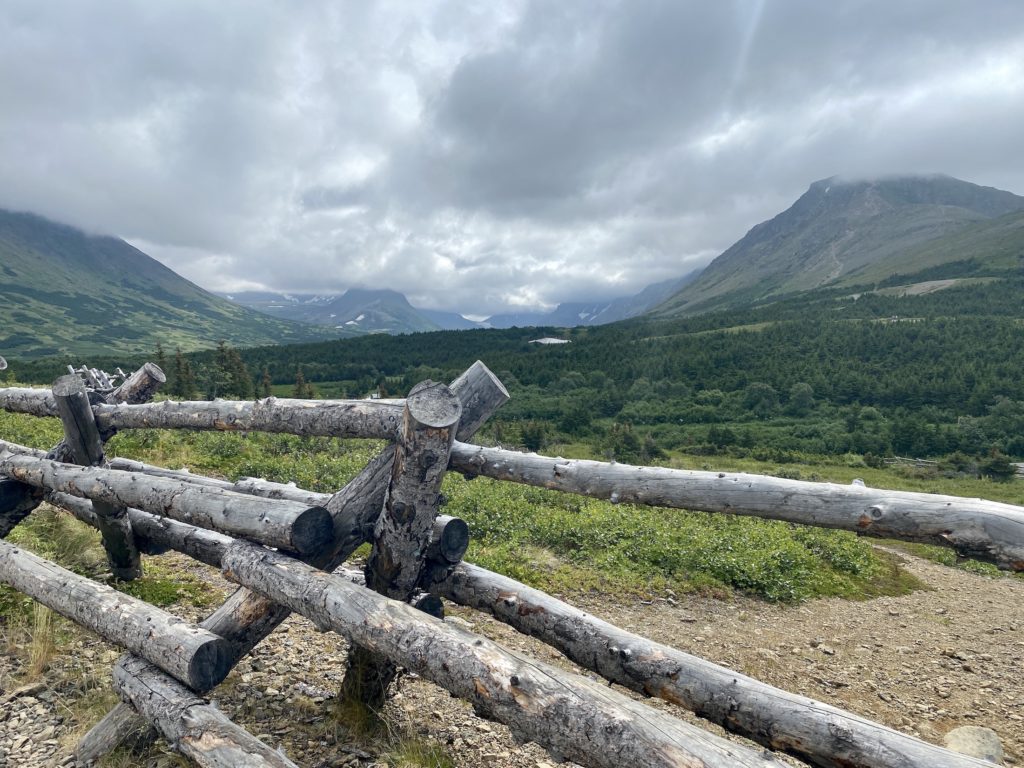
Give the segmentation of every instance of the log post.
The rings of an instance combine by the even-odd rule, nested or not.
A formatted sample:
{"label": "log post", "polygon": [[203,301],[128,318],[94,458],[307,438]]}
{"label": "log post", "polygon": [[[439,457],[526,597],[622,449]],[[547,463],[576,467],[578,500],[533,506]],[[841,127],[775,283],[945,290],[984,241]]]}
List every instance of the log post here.
{"label": "log post", "polygon": [[[333,495],[325,505],[334,521],[334,545],[331,551],[310,560],[313,566],[332,572],[361,545],[370,539],[381,511],[392,470],[395,447],[389,445],[377,456],[344,488]],[[290,609],[246,588],[241,588],[199,625],[228,640],[234,664],[268,635],[291,613]],[[456,439],[469,440],[481,425],[509,399],[508,391],[481,361],[477,361],[452,382],[450,389],[459,397],[463,413],[456,435]],[[84,764],[107,753],[139,728],[138,717],[129,705],[123,704],[116,707],[82,739],[75,751],[76,759]],[[118,663],[119,667],[132,657],[125,656]]]}
{"label": "log post", "polygon": [[[77,376],[67,375],[57,379],[51,388],[64,429],[65,441],[70,448],[75,462],[82,466],[98,466],[104,463],[103,442],[94,420],[88,394],[82,381]],[[103,544],[111,571],[117,579],[131,580],[142,576],[141,558],[133,539],[130,524],[127,519],[125,506],[97,500],[93,504],[98,520]]]}
{"label": "log post", "polygon": [[172,676],[190,686],[205,689],[222,681],[230,669],[227,643],[212,633],[194,626],[143,601],[87,579],[5,542],[0,542],[0,580],[108,640],[144,657]]}
{"label": "log post", "polygon": [[[412,597],[422,575],[438,506],[438,497],[461,414],[461,406],[457,397],[447,386],[425,382],[413,388],[407,398],[402,431],[396,447],[391,480],[384,508],[375,527],[373,548],[365,569],[367,586],[385,596],[404,601]],[[359,646],[352,646],[349,651],[348,663],[340,694],[344,699],[357,700],[376,710],[382,706],[397,669],[391,661]]]}

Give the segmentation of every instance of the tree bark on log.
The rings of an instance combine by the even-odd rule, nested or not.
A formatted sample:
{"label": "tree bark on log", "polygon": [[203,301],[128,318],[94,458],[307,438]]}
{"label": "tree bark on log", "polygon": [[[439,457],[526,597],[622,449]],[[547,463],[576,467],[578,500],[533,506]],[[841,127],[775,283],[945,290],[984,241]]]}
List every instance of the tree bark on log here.
{"label": "tree bark on log", "polygon": [[[361,545],[370,539],[383,505],[393,464],[394,446],[390,445],[374,458],[359,474],[324,505],[331,514],[334,525],[334,545],[326,555],[309,560],[313,565],[326,571],[334,570]],[[199,625],[226,639],[231,649],[233,665],[272,631],[292,612],[243,586]],[[451,390],[459,397],[463,412],[455,439],[469,440],[483,423],[509,399],[508,393],[489,369],[479,360],[451,383]],[[88,733],[76,749],[76,758],[82,762],[97,759],[138,728],[138,717],[128,705],[119,705]],[[124,656],[117,664],[121,666],[131,656]]]}
{"label": "tree bark on log", "polygon": [[813,765],[831,768],[981,768],[982,762],[927,743],[832,706],[776,688],[700,658],[630,633],[519,582],[464,562],[428,585],[432,592],[455,603],[484,611],[518,630],[552,645],[578,664],[630,689],[675,703],[727,729],[776,750],[788,752]]}
{"label": "tree bark on log", "polygon": [[80,576],[5,542],[0,542],[0,580],[113,643],[139,654],[172,676],[188,685],[206,689],[222,681],[230,669],[227,645],[222,639],[142,601]]}
{"label": "tree bark on log", "polygon": [[166,381],[166,375],[160,367],[153,363],[147,362],[141,368],[134,372],[118,387],[105,397],[105,401],[109,404],[141,404],[149,401]]}
{"label": "tree bark on log", "polygon": [[313,554],[330,543],[332,524],[329,512],[321,507],[310,507],[292,502],[271,500],[159,477],[88,467],[76,467],[27,456],[0,453],[0,474],[38,487],[126,507],[132,506],[159,515],[302,554]]}
{"label": "tree bark on log", "polygon": [[120,471],[132,472],[191,483],[226,490],[237,490],[234,484],[229,481],[191,473],[188,469],[174,470],[121,457],[108,459],[108,468]]}
{"label": "tree bark on log", "polygon": [[393,440],[401,424],[402,406],[378,401],[345,400],[327,401],[280,399],[272,397],[257,401],[170,401],[141,405],[99,405],[94,408],[97,424],[104,430],[151,428],[227,431],[256,431],[345,438],[369,438]]}
{"label": "tree bark on log", "polygon": [[[53,384],[52,391],[64,429],[64,441],[69,447],[75,463],[83,467],[99,466],[104,463],[103,441],[94,421],[88,394],[82,381],[76,374],[59,377]],[[126,518],[126,506],[94,499],[93,504],[110,570],[117,579],[132,580],[142,576],[141,558],[134,541],[130,523]]]}
{"label": "tree bark on log", "polygon": [[272,749],[229,719],[218,709],[161,673],[158,669],[138,658],[133,658],[114,668],[114,685],[120,696],[152,723],[174,748],[203,768],[298,768],[295,764],[279,752]]}
{"label": "tree bark on log", "polygon": [[[183,553],[205,564],[219,568],[225,549],[236,540],[225,535],[132,508],[128,508],[127,513],[141,551],[151,555],[161,554],[170,549]],[[90,504],[87,500],[61,493],[50,493],[46,495],[46,501],[69,512],[79,520],[94,527],[98,527],[98,522]]]}
{"label": "tree bark on log", "polygon": [[987,500],[867,488],[862,486],[788,480],[749,474],[665,469],[556,458],[456,443],[452,450],[451,468],[470,476],[484,476],[620,502],[758,517],[816,526],[849,530],[862,535],[936,544],[953,548],[961,556],[986,560],[1005,570],[1024,571],[1024,508]]}
{"label": "tree bark on log", "polygon": [[225,575],[306,616],[322,629],[333,629],[366,649],[386,657],[471,702],[481,715],[507,724],[518,738],[536,741],[557,757],[601,768],[632,768],[782,766],[775,758],[729,742],[633,700],[599,683],[511,653],[490,641],[426,615],[404,603],[387,599],[369,590],[276,553],[239,543],[230,547],[224,558]]}
{"label": "tree bark on log", "polygon": [[448,463],[448,457],[461,414],[461,406],[455,394],[446,385],[429,383],[424,387],[414,388],[407,399],[401,436],[396,448],[391,482],[383,511],[375,528],[373,551],[367,563],[367,585],[382,594],[402,601],[410,598],[417,585],[425,563],[426,552],[437,511],[440,488]]}
{"label": "tree bark on log", "polygon": [[38,388],[21,388],[11,387],[0,389],[0,408],[13,413],[19,413],[41,417],[57,417],[58,415],[56,403],[50,390]]}
{"label": "tree bark on log", "polygon": [[[461,407],[457,396],[444,385],[425,382],[413,388],[406,402],[401,436],[396,446],[392,476],[384,508],[375,527],[372,551],[365,569],[367,585],[378,593],[405,602],[412,597],[423,573],[437,510],[440,488],[448,462],[448,456],[461,415]],[[372,709],[379,709],[385,702],[389,686],[397,674],[397,668],[391,660],[361,646],[350,648],[340,695],[343,699],[360,701]]]}

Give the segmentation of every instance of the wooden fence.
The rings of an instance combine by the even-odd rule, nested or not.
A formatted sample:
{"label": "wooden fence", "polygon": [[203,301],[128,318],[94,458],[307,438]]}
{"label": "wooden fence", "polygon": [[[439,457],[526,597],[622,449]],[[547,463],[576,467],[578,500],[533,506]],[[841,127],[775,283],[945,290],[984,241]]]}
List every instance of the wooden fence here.
{"label": "wooden fence", "polygon": [[[294,766],[286,757],[264,745],[204,699],[238,661],[294,611],[351,641],[343,690],[379,706],[399,665],[470,701],[480,715],[506,724],[517,739],[538,742],[556,758],[596,767],[781,766],[770,750],[784,751],[814,766],[897,768],[981,768],[989,763],[942,749],[821,702],[790,693],[609,624],[537,590],[461,560],[469,540],[464,522],[438,515],[439,488],[447,469],[610,500],[761,517],[947,546],[1007,569],[1024,570],[1024,508],[978,500],[727,473],[686,471],[560,459],[479,446],[467,442],[509,396],[495,376],[479,361],[448,386],[424,381],[403,400],[350,401],[148,402],[165,376],[150,363],[113,387],[88,369],[59,378],[50,389],[0,388],[0,406],[10,411],[61,418],[66,437],[48,453],[0,440],[0,538],[45,499],[100,530],[112,572],[125,580],[140,576],[140,553],[180,552],[221,569],[239,590],[197,626],[0,541],[0,579],[127,650],[112,672],[122,702],[85,736],[75,752],[79,765],[90,765],[146,720],[178,750],[202,766]],[[256,479],[229,482],[103,455],[103,443],[120,429],[247,430],[386,439],[389,444],[348,485],[332,495]],[[438,618],[439,597],[480,610],[553,646],[579,665],[642,695],[664,698],[769,749],[756,749],[714,735],[591,679],[519,655]],[[342,565],[366,541],[373,545],[364,573],[353,574]]]}

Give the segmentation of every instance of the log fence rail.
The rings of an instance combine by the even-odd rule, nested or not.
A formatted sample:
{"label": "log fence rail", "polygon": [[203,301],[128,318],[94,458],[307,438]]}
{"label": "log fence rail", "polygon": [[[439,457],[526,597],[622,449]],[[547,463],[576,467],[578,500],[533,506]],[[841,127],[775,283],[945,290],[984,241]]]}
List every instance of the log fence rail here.
{"label": "log fence rail", "polygon": [[[415,672],[470,702],[481,715],[505,723],[517,739],[537,741],[555,757],[589,766],[696,767],[783,765],[771,752],[723,739],[585,677],[543,664],[444,622],[441,598],[482,611],[556,648],[576,664],[634,692],[665,699],[771,750],[786,752],[811,765],[850,768],[980,768],[988,763],[940,748],[832,706],[782,690],[623,630],[530,587],[463,561],[471,533],[463,521],[438,514],[439,487],[447,470],[623,502],[761,517],[947,546],[1010,570],[1024,570],[1024,508],[993,502],[729,473],[698,472],[561,459],[472,445],[472,436],[508,398],[508,392],[480,361],[448,386],[425,381],[400,400],[148,402],[166,377],[151,363],[130,375],[73,368],[50,389],[0,388],[0,409],[62,419],[66,439],[47,452],[0,440],[0,539],[45,500],[100,530],[114,576],[128,580],[141,574],[140,555],[175,550],[221,570],[240,588],[197,627],[0,541],[0,579],[127,650],[112,672],[122,702],[79,742],[77,764],[90,765],[142,724],[152,725],[179,751],[200,766],[294,766],[286,757],[262,744],[202,697],[293,611],[347,638],[351,646],[342,690],[379,707],[399,666]],[[103,444],[118,430],[143,428],[280,432],[293,434],[384,439],[389,443],[348,485],[332,495],[250,477],[233,482],[104,455]],[[366,542],[373,546],[364,573],[354,572],[343,563]]]}

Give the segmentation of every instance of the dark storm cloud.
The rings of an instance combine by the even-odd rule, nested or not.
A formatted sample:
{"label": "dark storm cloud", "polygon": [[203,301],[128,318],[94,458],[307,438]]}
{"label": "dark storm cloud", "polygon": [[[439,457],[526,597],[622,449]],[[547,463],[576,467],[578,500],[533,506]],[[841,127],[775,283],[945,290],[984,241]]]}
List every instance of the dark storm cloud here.
{"label": "dark storm cloud", "polygon": [[1014,0],[978,2],[785,1],[700,3],[628,1],[370,3],[89,3],[16,1],[0,6],[0,134],[0,206],[33,210],[95,230],[118,233],[208,288],[338,291],[353,285],[397,288],[421,304],[478,313],[620,294],[690,270],[784,207],[818,177],[938,171],[1024,193],[1024,171],[1016,160],[1024,124],[1024,5]]}

